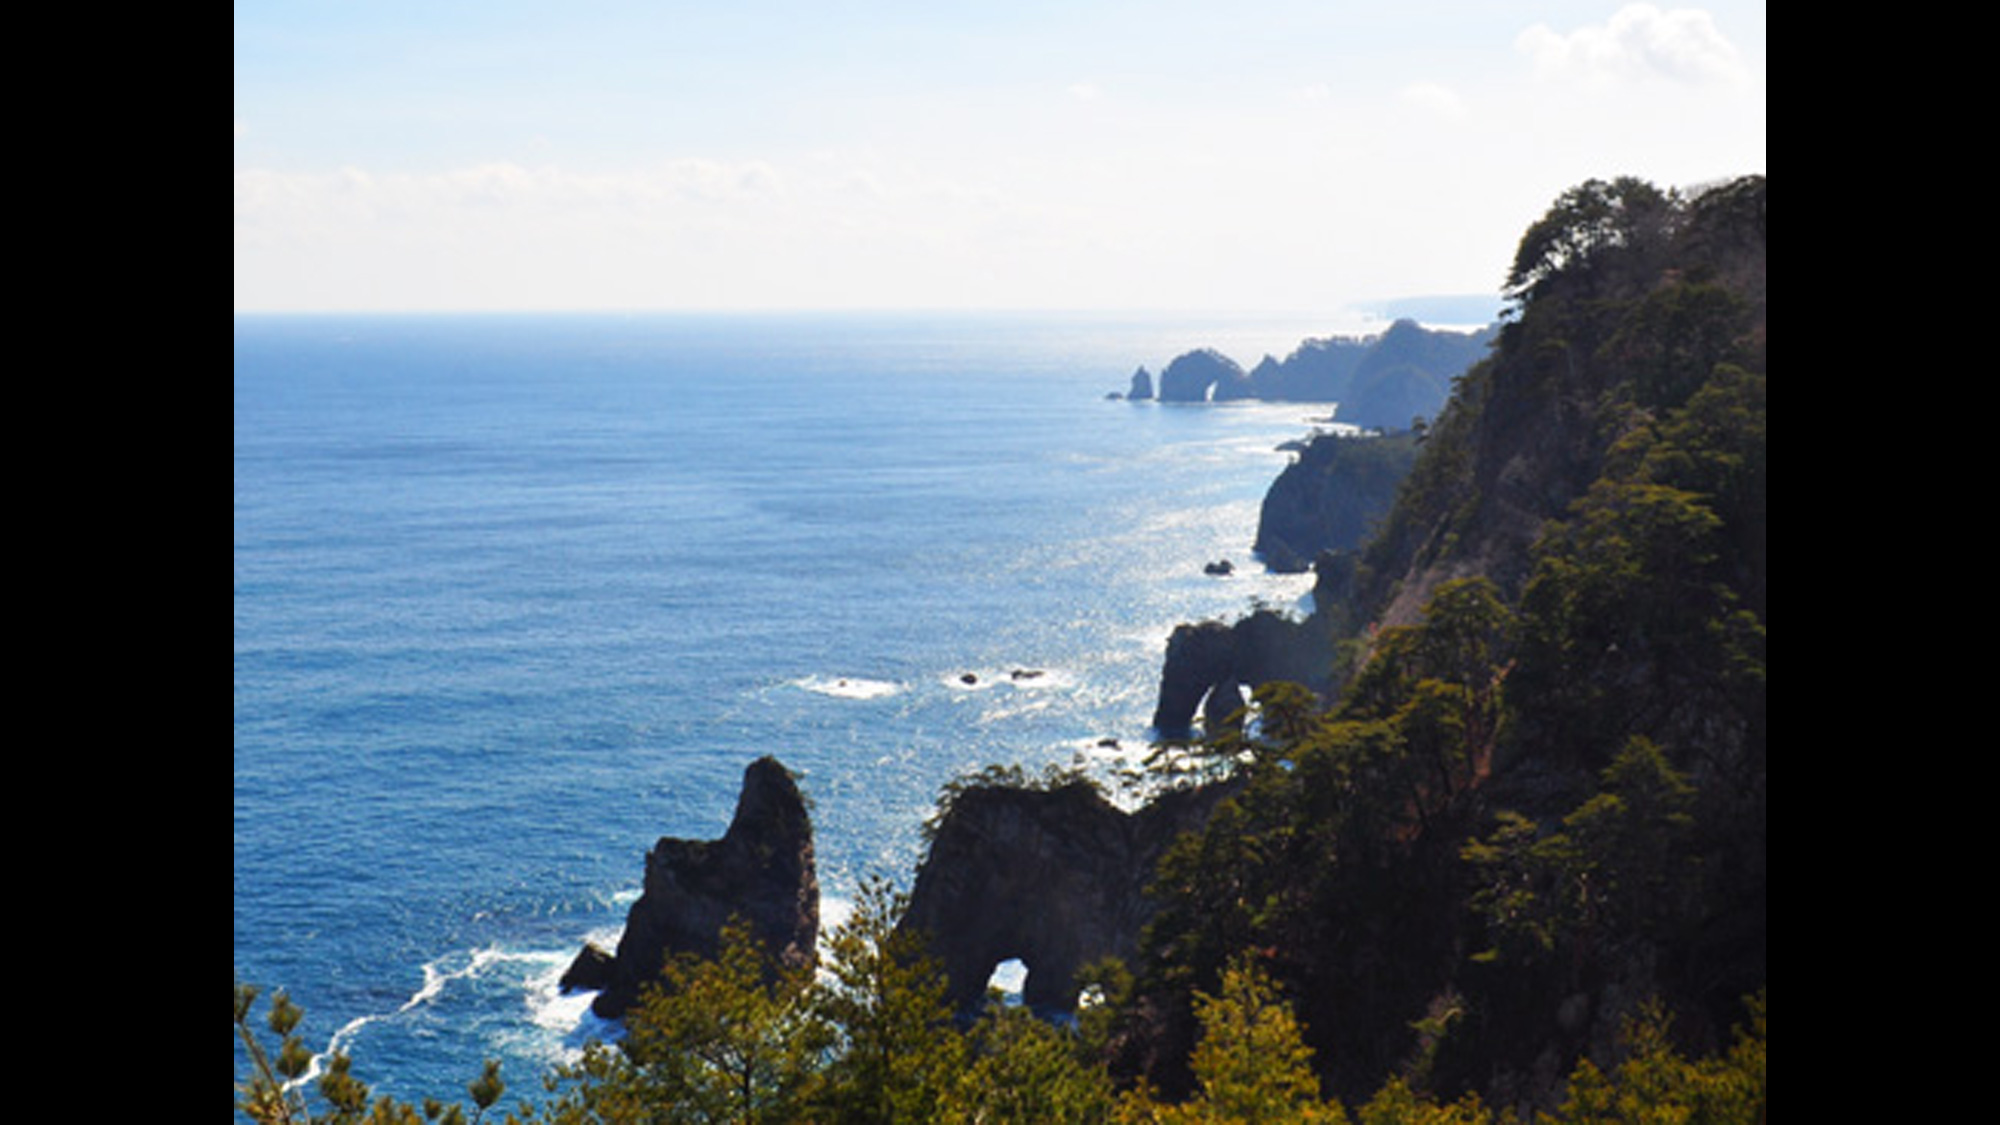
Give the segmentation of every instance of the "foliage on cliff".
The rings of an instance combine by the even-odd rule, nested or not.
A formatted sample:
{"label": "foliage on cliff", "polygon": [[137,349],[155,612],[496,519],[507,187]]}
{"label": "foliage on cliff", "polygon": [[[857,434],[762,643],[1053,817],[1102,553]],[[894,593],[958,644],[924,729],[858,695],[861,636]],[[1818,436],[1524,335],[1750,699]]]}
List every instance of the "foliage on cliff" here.
{"label": "foliage on cliff", "polygon": [[[1508,279],[1516,303],[1491,355],[1465,372],[1433,426],[1397,504],[1365,552],[1351,602],[1355,622],[1412,619],[1438,575],[1484,574],[1514,598],[1529,574],[1531,548],[1548,521],[1569,519],[1569,507],[1610,467],[1614,446],[1646,427],[1676,426],[1685,440],[1707,424],[1693,397],[1732,368],[1733,400],[1761,420],[1765,353],[1765,180],[1756,175],[1691,193],[1662,190],[1631,180],[1593,181],[1567,192],[1524,238]],[[1746,458],[1715,482],[1731,486],[1712,500],[1718,512],[1747,536],[1762,537],[1762,431],[1758,428],[1733,455]],[[1761,549],[1740,556],[1747,571],[1762,566]]]}
{"label": "foliage on cliff", "polygon": [[1405,431],[1394,434],[1353,436],[1332,433],[1316,435],[1274,481],[1262,502],[1255,549],[1267,566],[1278,572],[1304,571],[1322,551],[1358,549],[1394,502],[1399,486],[1409,472],[1420,447],[1414,432]]}
{"label": "foliage on cliff", "polygon": [[[548,1100],[501,1111],[506,1125],[826,1125],[897,1122],[996,1125],[1347,1125],[1510,1125],[1520,1120],[1511,1109],[1492,1110],[1474,1093],[1446,1103],[1395,1075],[1350,1115],[1341,1101],[1322,1095],[1293,1005],[1252,954],[1233,959],[1215,992],[1196,995],[1199,1042],[1191,1058],[1196,1089],[1185,1099],[1164,1099],[1144,1084],[1119,1092],[1101,1063],[1106,1022],[1090,1015],[1067,1029],[996,1001],[969,1029],[950,1022],[932,966],[893,937],[894,898],[878,883],[834,960],[839,979],[815,983],[791,978],[743,927],[733,928],[716,959],[679,959],[629,1017],[631,1033],[620,1046],[595,1045],[543,1081]],[[1666,1120],[1748,1125],[1763,1121],[1767,1097],[1764,1007],[1760,996],[1727,1052],[1690,1061],[1668,1040],[1668,1015],[1655,1005],[1628,1024],[1620,1060],[1606,1069],[1584,1062],[1572,1074],[1565,1100],[1543,1125],[1591,1125]],[[255,1125],[478,1125],[506,1092],[493,1063],[467,1088],[475,1110],[428,1100],[420,1107],[370,1095],[339,1054],[313,1084],[310,1058],[295,1034],[301,1012],[280,995],[265,1020],[285,1044],[274,1058],[250,1023],[255,992],[238,985],[235,1030],[253,1059],[253,1078],[238,1083],[237,1112]]]}
{"label": "foliage on cliff", "polygon": [[1356,1099],[1390,1073],[1422,1078],[1427,1089],[1549,1107],[1578,1060],[1611,1058],[1621,1029],[1649,1001],[1671,1005],[1685,1049],[1719,1051],[1741,1000],[1765,985],[1767,925],[1764,183],[1759,176],[1687,194],[1628,180],[1588,183],[1564,195],[1524,238],[1508,282],[1517,304],[1492,357],[1470,370],[1430,434],[1394,508],[1321,622],[1371,622],[1349,641],[1357,656],[1325,706],[1300,689],[1269,683],[1257,690],[1255,734],[1213,747],[1249,784],[1163,861],[1130,1030],[1152,1079],[1187,1091],[1194,995],[1214,987],[1237,952],[1261,949],[1298,1008],[1328,1087]]}

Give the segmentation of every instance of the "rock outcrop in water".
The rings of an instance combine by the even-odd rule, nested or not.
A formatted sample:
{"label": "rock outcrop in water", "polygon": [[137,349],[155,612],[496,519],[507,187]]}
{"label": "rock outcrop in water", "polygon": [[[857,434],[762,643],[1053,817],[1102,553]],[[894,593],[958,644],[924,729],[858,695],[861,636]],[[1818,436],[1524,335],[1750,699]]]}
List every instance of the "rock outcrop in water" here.
{"label": "rock outcrop in water", "polygon": [[642,986],[657,979],[667,957],[687,951],[712,958],[718,951],[720,930],[732,915],[745,919],[776,961],[788,966],[810,965],[816,956],[819,902],[812,825],[802,796],[788,769],[769,756],[753,761],[746,770],[735,814],[724,836],[711,842],[662,837],[647,856],[642,894],[631,908],[615,955],[587,945],[563,978],[563,988],[600,989],[591,1010],[603,1018],[618,1018],[637,1001]]}
{"label": "rock outcrop in water", "polygon": [[1044,1015],[1074,1011],[1078,994],[1077,973],[1084,965],[1110,955],[1130,960],[1154,906],[1144,893],[1157,860],[1179,834],[1201,826],[1231,786],[1168,791],[1137,812],[1127,813],[1110,804],[1093,785],[1081,780],[1048,788],[995,785],[969,787],[956,793],[938,824],[927,857],[919,869],[901,926],[921,932],[944,970],[953,1009],[965,1014],[978,1010],[995,967],[1017,958],[1027,967],[1022,1000]]}
{"label": "rock outcrop in water", "polygon": [[1249,397],[1249,377],[1235,361],[1212,349],[1201,349],[1177,357],[1161,373],[1158,394],[1160,402],[1191,402],[1218,401]]}
{"label": "rock outcrop in water", "polygon": [[1198,709],[1211,730],[1221,726],[1244,702],[1244,690],[1273,680],[1313,684],[1323,682],[1332,658],[1331,640],[1312,627],[1269,610],[1259,610],[1233,625],[1212,621],[1177,626],[1169,638],[1153,725],[1158,736],[1164,739],[1188,738]]}

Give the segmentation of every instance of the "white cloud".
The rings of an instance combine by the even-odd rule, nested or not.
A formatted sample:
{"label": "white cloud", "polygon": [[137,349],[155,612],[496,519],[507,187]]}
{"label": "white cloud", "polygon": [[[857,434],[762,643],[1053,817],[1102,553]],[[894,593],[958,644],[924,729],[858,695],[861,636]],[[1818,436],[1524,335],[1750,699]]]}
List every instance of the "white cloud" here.
{"label": "white cloud", "polygon": [[1698,9],[1664,10],[1643,2],[1622,7],[1606,24],[1581,27],[1565,35],[1538,23],[1517,36],[1516,47],[1532,59],[1537,74],[1545,78],[1601,84],[1651,77],[1686,83],[1741,82],[1746,78],[1741,52],[1719,31],[1710,12]]}
{"label": "white cloud", "polygon": [[1080,101],[1096,101],[1102,96],[1102,91],[1097,85],[1087,82],[1078,82],[1066,88],[1070,96]]}
{"label": "white cloud", "polygon": [[529,168],[512,162],[491,162],[433,173],[377,173],[345,166],[330,174],[286,173],[254,168],[235,171],[235,224],[240,238],[247,229],[278,237],[287,233],[309,236],[332,227],[371,224],[460,222],[499,212],[516,218],[561,213],[636,213],[763,204],[786,194],[784,178],[769,163],[680,159],[635,172],[587,175],[554,167]]}
{"label": "white cloud", "polygon": [[1442,119],[1454,121],[1465,119],[1467,113],[1466,106],[1457,92],[1448,86],[1431,82],[1418,82],[1405,87],[1399,95],[1407,103],[1427,111]]}

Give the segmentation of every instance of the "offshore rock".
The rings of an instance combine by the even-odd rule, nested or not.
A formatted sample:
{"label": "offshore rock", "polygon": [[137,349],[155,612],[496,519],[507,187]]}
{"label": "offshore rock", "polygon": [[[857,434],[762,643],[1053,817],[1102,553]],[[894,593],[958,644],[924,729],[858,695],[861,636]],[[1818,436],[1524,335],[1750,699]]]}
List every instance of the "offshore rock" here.
{"label": "offshore rock", "polygon": [[685,952],[712,958],[719,950],[720,931],[733,915],[744,919],[775,961],[790,968],[812,964],[816,955],[819,903],[812,828],[804,800],[788,770],[768,755],[749,765],[732,821],[723,837],[709,842],[662,837],[647,856],[642,894],[631,908],[615,956],[587,946],[564,978],[565,987],[601,987],[591,1009],[602,1018],[619,1018],[638,1000],[641,987],[657,980],[668,957]]}
{"label": "offshore rock", "polygon": [[615,960],[612,954],[595,945],[586,944],[559,980],[559,989],[565,993],[578,990],[589,991],[600,991],[612,983]]}
{"label": "offshore rock", "polygon": [[1201,349],[1178,356],[1163,371],[1160,377],[1159,398],[1160,402],[1199,402],[1247,397],[1249,383],[1248,376],[1236,362],[1212,349]]}
{"label": "offshore rock", "polygon": [[1152,377],[1145,367],[1141,366],[1131,376],[1130,385],[1125,397],[1129,401],[1150,401],[1154,396]]}
{"label": "offshore rock", "polygon": [[1076,781],[1049,789],[996,785],[967,788],[956,795],[940,821],[898,928],[919,932],[943,969],[953,1010],[968,1016],[980,1009],[994,968],[1015,958],[1027,967],[1022,1001],[1042,1015],[1074,1012],[1078,996],[1077,971],[1106,955],[1133,960],[1140,934],[1155,908],[1143,892],[1162,853],[1181,833],[1203,826],[1217,803],[1235,788],[1227,784],[1165,792],[1139,811],[1127,814],[1109,803],[1090,782]]}

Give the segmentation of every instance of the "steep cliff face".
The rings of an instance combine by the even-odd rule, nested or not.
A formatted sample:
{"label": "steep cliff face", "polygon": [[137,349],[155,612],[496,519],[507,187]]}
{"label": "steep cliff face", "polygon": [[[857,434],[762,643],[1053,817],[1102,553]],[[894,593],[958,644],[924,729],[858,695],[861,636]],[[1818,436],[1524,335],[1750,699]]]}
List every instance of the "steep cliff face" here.
{"label": "steep cliff face", "polygon": [[[1451,404],[1435,421],[1404,498],[1364,554],[1362,579],[1355,588],[1355,620],[1397,625],[1414,621],[1433,589],[1452,578],[1483,574],[1515,594],[1529,575],[1531,548],[1549,521],[1562,519],[1604,471],[1616,445],[1669,406],[1685,400],[1723,362],[1763,375],[1765,286],[1764,181],[1750,176],[1699,197],[1656,225],[1633,218],[1629,236],[1606,219],[1571,217],[1561,203],[1525,239],[1516,272],[1527,300],[1521,315],[1501,329],[1494,355],[1468,372]],[[1543,241],[1560,238],[1591,247],[1589,252],[1557,243],[1536,254]],[[1762,587],[1755,574],[1743,574],[1742,582]],[[1551,223],[1569,226],[1538,234]]]}
{"label": "steep cliff face", "polygon": [[927,856],[918,871],[901,927],[921,933],[946,974],[951,1004],[960,1012],[977,1011],[995,967],[1015,958],[1027,965],[1023,1001],[1045,1015],[1073,1011],[1078,997],[1077,970],[1104,956],[1130,959],[1154,907],[1144,892],[1160,855],[1181,833],[1200,826],[1228,790],[1223,786],[1167,792],[1134,814],[1109,804],[1092,785],[1076,782],[1049,789],[981,785],[957,792],[938,824]]}
{"label": "steep cliff face", "polygon": [[1158,394],[1159,401],[1183,403],[1208,401],[1211,396],[1218,401],[1247,396],[1248,376],[1235,361],[1212,349],[1202,349],[1177,357],[1160,374]]}
{"label": "steep cliff face", "polygon": [[1326,680],[1332,658],[1330,639],[1312,623],[1295,621],[1273,611],[1261,610],[1233,624],[1214,621],[1176,626],[1168,641],[1153,725],[1158,738],[1183,739],[1191,736],[1194,716],[1200,711],[1210,732],[1221,730],[1231,713],[1242,707],[1247,693],[1264,682],[1283,681],[1316,684]]}
{"label": "steep cliff face", "polygon": [[1391,435],[1346,436],[1338,434],[1317,434],[1272,484],[1262,503],[1254,548],[1271,570],[1290,573],[1305,571],[1322,551],[1358,549],[1394,502],[1398,488],[1414,462],[1419,446],[1414,436],[1408,432]]}
{"label": "steep cliff face", "polygon": [[1471,333],[1426,329],[1411,320],[1399,320],[1374,341],[1351,372],[1337,415],[1338,420],[1363,427],[1390,430],[1408,428],[1416,417],[1433,418],[1449,397],[1452,380],[1485,355],[1495,336],[1493,327]]}
{"label": "steep cliff face", "polygon": [[714,957],[722,927],[734,915],[745,919],[776,961],[789,966],[811,965],[816,955],[819,898],[811,822],[803,799],[790,773],[774,758],[764,757],[747,767],[735,814],[724,836],[711,842],[662,837],[647,856],[642,894],[630,909],[615,955],[586,946],[563,981],[566,988],[601,989],[591,1008],[599,1017],[618,1018],[636,1002],[643,985],[656,980],[668,956],[684,952]]}

